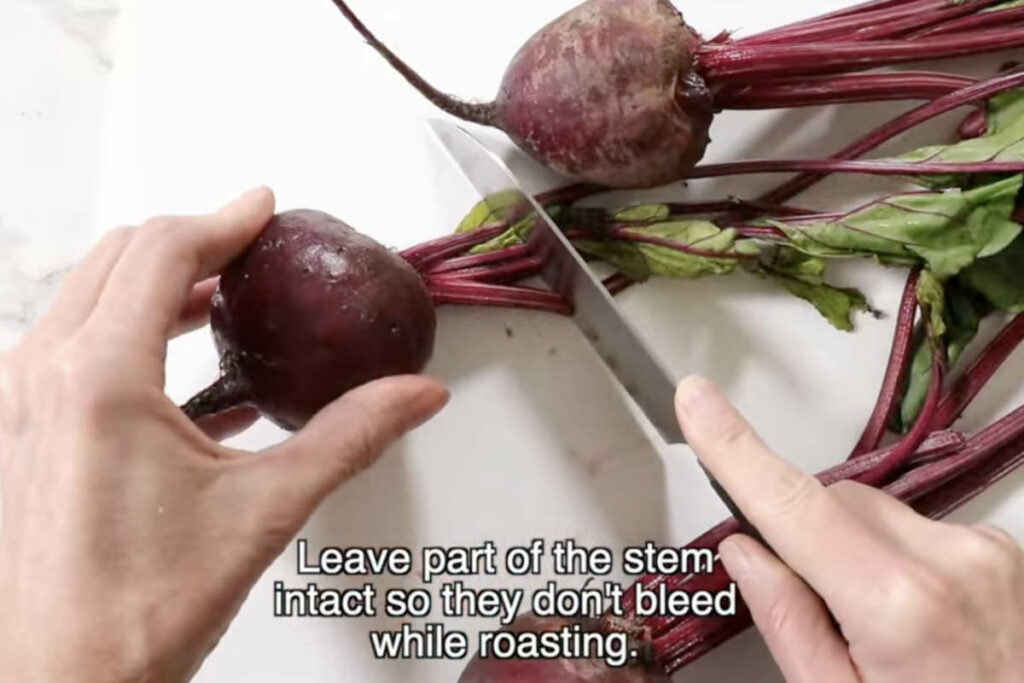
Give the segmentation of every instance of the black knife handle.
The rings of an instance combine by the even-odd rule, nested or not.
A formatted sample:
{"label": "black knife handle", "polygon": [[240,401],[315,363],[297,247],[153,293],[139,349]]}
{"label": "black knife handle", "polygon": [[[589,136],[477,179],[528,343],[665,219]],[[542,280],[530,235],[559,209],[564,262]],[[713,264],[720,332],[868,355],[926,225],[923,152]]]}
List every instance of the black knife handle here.
{"label": "black knife handle", "polygon": [[771,550],[771,546],[766,542],[763,536],[759,531],[749,520],[743,513],[730,495],[725,490],[713,475],[702,465],[700,465],[715,492],[739,524],[742,533],[753,538]]}

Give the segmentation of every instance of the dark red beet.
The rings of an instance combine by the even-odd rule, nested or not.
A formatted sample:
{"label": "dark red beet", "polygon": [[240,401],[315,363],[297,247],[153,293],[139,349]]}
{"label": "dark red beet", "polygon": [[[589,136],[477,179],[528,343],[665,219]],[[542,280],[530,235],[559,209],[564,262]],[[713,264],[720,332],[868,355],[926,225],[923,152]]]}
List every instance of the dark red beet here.
{"label": "dark red beet", "polygon": [[684,177],[705,154],[713,113],[711,93],[692,67],[701,39],[686,25],[680,12],[667,0],[590,0],[548,25],[527,42],[512,61],[506,73],[496,103],[497,123],[521,148],[552,169],[597,184],[618,187],[647,187],[664,184]]}
{"label": "dark red beet", "polygon": [[333,217],[317,211],[299,210],[277,215],[250,248],[224,272],[210,312],[222,369],[222,379],[184,406],[190,418],[217,413],[241,405],[251,405],[284,429],[300,429],[320,410],[351,389],[386,376],[421,372],[432,354],[436,327],[435,308],[420,275],[399,256]]}
{"label": "dark red beet", "polygon": [[[540,30],[524,45],[509,65],[494,103],[470,103],[436,89],[368,30],[344,0],[331,0],[356,29],[415,88],[443,111],[461,119],[504,130],[521,148],[547,167],[593,185],[621,188],[647,188],[700,176],[692,172],[706,151],[714,112],[726,109],[769,109],[843,103],[939,97],[968,90],[973,80],[949,74],[911,71],[887,73],[874,70],[879,67],[933,59],[946,59],[1024,46],[1024,29],[1011,23],[997,30],[984,28],[1011,16],[1005,8],[986,18],[983,9],[995,10],[996,0],[945,3],[879,2],[735,41],[728,32],[707,41],[688,26],[670,0],[587,0]],[[963,130],[967,136],[985,131],[976,118]],[[778,167],[760,167],[759,172],[782,172]]]}
{"label": "dark red beet", "polygon": [[611,187],[651,187],[682,179],[704,155],[713,114],[712,94],[694,69],[694,58],[702,39],[686,25],[680,12],[667,0],[589,0],[543,28],[523,46],[507,70],[496,102],[476,105],[458,100],[432,87],[384,45],[362,23],[342,0],[333,2],[373,46],[421,92],[442,109],[462,119],[503,129],[524,150],[547,167],[584,181]]}
{"label": "dark red beet", "polygon": [[[513,660],[483,659],[478,656],[471,661],[459,679],[459,683],[670,683],[671,679],[655,664],[648,665],[638,662],[622,668],[611,668],[602,660]],[[547,618],[543,619],[529,614],[517,619],[513,625],[503,630],[518,633],[541,633],[558,631],[577,623],[569,619]],[[601,628],[599,621],[591,621],[583,624],[584,630],[592,631]]]}

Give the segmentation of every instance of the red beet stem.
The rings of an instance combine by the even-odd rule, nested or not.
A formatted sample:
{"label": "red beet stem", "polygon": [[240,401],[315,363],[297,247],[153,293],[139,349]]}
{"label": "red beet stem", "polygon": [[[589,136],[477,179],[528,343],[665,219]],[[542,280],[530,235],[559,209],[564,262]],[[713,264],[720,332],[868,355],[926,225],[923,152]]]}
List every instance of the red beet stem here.
{"label": "red beet stem", "polygon": [[946,35],[995,26],[1005,28],[1012,23],[1017,22],[1024,18],[1024,7],[1016,7],[1008,9],[995,8],[991,10],[963,17],[921,30],[908,36],[909,39]]}
{"label": "red beet stem", "polygon": [[733,229],[737,230],[738,234],[742,237],[748,239],[775,240],[789,240],[784,231],[774,227],[733,225]]}
{"label": "red beet stem", "polygon": [[[714,617],[684,622],[679,628],[655,640],[653,646],[659,663],[669,672],[675,672],[696,661],[753,626],[753,621],[749,611],[745,604],[741,604],[735,617],[730,618]],[[732,582],[729,576],[722,570],[722,578],[706,590],[713,592],[724,590]]]}
{"label": "red beet stem", "polygon": [[479,267],[499,262],[511,260],[518,260],[530,254],[532,250],[530,245],[523,244],[480,254],[475,254],[449,259],[435,265],[428,271],[428,275],[438,275],[446,273]]}
{"label": "red beet stem", "polygon": [[930,100],[975,84],[976,79],[935,72],[899,72],[895,73],[857,73],[807,78],[796,81],[772,81],[756,84],[723,87],[715,95],[716,106],[725,109],[765,109],[819,106],[830,104],[918,99]]}
{"label": "red beet stem", "polygon": [[917,288],[921,269],[914,269],[909,275],[901,301],[892,348],[882,386],[876,405],[863,434],[853,451],[851,458],[855,458],[876,449],[887,431],[888,426],[897,408],[913,354],[913,345],[916,316],[918,308]]}
{"label": "red beet stem", "polygon": [[343,0],[332,0],[341,13],[374,49],[401,75],[419,92],[441,110],[463,120],[487,126],[496,126],[496,113],[494,103],[473,103],[462,100],[439,90],[429,83],[373,34]]}
{"label": "red beet stem", "polygon": [[831,159],[813,160],[786,159],[782,160],[752,160],[699,166],[692,171],[688,178],[695,179],[768,173],[806,172],[811,173],[843,173],[888,176],[915,176],[969,174],[1015,174],[1024,172],[1024,162],[932,163],[914,163],[894,161],[866,161]]}
{"label": "red beet stem", "polygon": [[1024,442],[1018,439],[1014,444],[1005,448],[995,456],[973,468],[955,479],[918,500],[914,506],[919,513],[934,519],[943,519],[973,500],[1000,481],[1024,466]]}
{"label": "red beet stem", "polygon": [[[826,486],[831,486],[841,481],[852,480],[872,470],[890,458],[900,447],[900,443],[845,462],[818,475],[819,481]],[[914,467],[943,459],[960,451],[968,443],[963,433],[952,431],[940,431],[934,433],[923,442],[906,467]]]}
{"label": "red beet stem", "polygon": [[618,273],[605,279],[603,283],[609,293],[613,296],[618,296],[637,284],[639,284],[638,281],[622,273]]}
{"label": "red beet stem", "polygon": [[496,237],[505,232],[509,227],[507,223],[500,223],[494,225],[481,228],[471,232],[449,235],[421,244],[401,252],[402,257],[420,272],[428,271],[436,262],[456,255],[460,255],[471,248]]}
{"label": "red beet stem", "polygon": [[955,3],[948,0],[939,0],[939,4],[934,9],[928,10],[923,9],[903,18],[896,18],[892,21],[887,23],[879,22],[875,26],[867,27],[852,34],[851,39],[861,41],[874,41],[899,37],[929,27],[953,21],[966,15],[974,14],[988,7],[1006,0],[975,0]]}
{"label": "red beet stem", "polygon": [[572,185],[556,188],[537,195],[535,197],[536,201],[545,207],[557,204],[568,204],[573,203],[594,195],[609,191],[607,187],[584,183],[577,183]]}
{"label": "red beet stem", "polygon": [[815,211],[810,209],[779,204],[770,204],[755,200],[745,200],[737,198],[730,198],[722,200],[703,202],[690,202],[684,203],[676,202],[667,204],[671,215],[692,215],[711,214],[732,211],[748,211],[764,216],[772,215],[790,217],[814,215]]}
{"label": "red beet stem", "polygon": [[1015,317],[988,346],[946,394],[937,410],[932,424],[933,428],[941,429],[950,427],[963,413],[1024,340],[1024,313]]}
{"label": "red beet stem", "polygon": [[436,305],[458,305],[513,308],[545,312],[568,316],[572,314],[572,308],[562,297],[550,292],[524,287],[515,287],[456,280],[430,279],[427,284]]}
{"label": "red beet stem", "polygon": [[1024,437],[1024,407],[1018,409],[970,439],[962,451],[956,455],[913,469],[885,488],[886,492],[906,502],[911,502],[930,493],[954,480],[960,475],[982,464]]}
{"label": "red beet stem", "polygon": [[[1016,73],[993,78],[942,97],[898,117],[858,140],[832,157],[838,160],[856,159],[909,130],[934,118],[960,107],[980,102],[1000,93],[1024,86],[1024,74]],[[828,175],[811,173],[799,175],[760,197],[760,201],[772,204],[782,204],[808,189]]]}
{"label": "red beet stem", "polygon": [[835,41],[867,41],[891,38],[953,20],[962,16],[976,13],[985,7],[1004,0],[976,0],[972,2],[955,4],[945,0],[919,0],[896,6],[844,16],[761,37],[756,36],[738,42],[745,45],[816,43]]}
{"label": "red beet stem", "polygon": [[783,33],[787,33],[800,28],[829,22],[836,19],[877,12],[917,3],[919,0],[871,0],[871,1],[786,25],[768,30],[750,37],[744,40],[755,40]]}
{"label": "red beet stem", "polygon": [[976,139],[986,134],[988,130],[988,111],[982,107],[970,113],[959,126],[957,131],[958,135],[961,140]]}
{"label": "red beet stem", "polygon": [[539,255],[534,255],[526,258],[522,258],[500,263],[457,270],[431,276],[431,280],[435,282],[444,281],[469,281],[499,283],[514,283],[540,274],[545,264],[545,259]]}
{"label": "red beet stem", "polygon": [[766,78],[833,73],[879,67],[907,62],[964,56],[1009,49],[1024,46],[1024,31],[1015,28],[966,33],[907,41],[900,40],[841,43],[751,46],[735,45],[704,45],[699,53],[701,72],[707,82],[713,86],[733,81],[754,82]]}
{"label": "red beet stem", "polygon": [[912,458],[930,432],[936,410],[942,397],[943,387],[946,370],[946,350],[943,344],[935,343],[933,351],[932,373],[928,393],[920,415],[910,431],[899,444],[895,450],[876,467],[855,479],[861,483],[877,487],[886,481]]}

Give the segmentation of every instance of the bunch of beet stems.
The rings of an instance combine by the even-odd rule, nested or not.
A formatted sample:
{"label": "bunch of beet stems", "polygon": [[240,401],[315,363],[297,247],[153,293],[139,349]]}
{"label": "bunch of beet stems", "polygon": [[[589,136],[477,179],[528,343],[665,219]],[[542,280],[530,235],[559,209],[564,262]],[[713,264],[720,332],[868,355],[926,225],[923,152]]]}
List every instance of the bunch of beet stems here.
{"label": "bunch of beet stems", "polygon": [[955,57],[1020,47],[1024,38],[1024,9],[1001,0],[972,0],[956,3],[946,0],[880,0],[735,40],[725,33],[703,44],[697,54],[697,69],[713,90],[718,109],[758,109],[900,99],[930,99],[966,86],[970,79],[943,73],[921,72],[885,73],[865,71],[873,68],[924,60]]}
{"label": "bunch of beet stems", "polygon": [[[850,144],[827,160],[744,161],[696,167],[692,177],[716,177],[754,173],[795,173],[799,174],[752,201],[729,199],[669,205],[673,216],[723,214],[724,221],[738,230],[741,237],[776,242],[785,240],[785,234],[774,228],[747,224],[750,216],[782,216],[810,221],[834,218],[837,214],[823,214],[784,204],[833,173],[854,173],[889,176],[977,173],[1024,173],[1024,162],[932,163],[903,163],[883,160],[859,161],[861,157],[911,129],[964,106],[983,106],[993,96],[1024,87],[1024,73],[1012,73],[969,84],[894,118]],[[474,248],[506,232],[515,221],[499,220],[472,232],[448,236],[406,250],[401,254],[423,275],[437,305],[503,306],[561,314],[571,314],[571,306],[557,294],[520,283],[540,273],[545,263],[544,254],[538,252],[538,239],[484,254],[471,253]],[[695,256],[744,259],[750,256],[705,252],[679,243],[629,232],[630,223],[607,225],[603,236],[616,239],[651,242]],[[600,186],[573,185],[537,196],[543,206],[568,205],[604,191]],[[605,282],[612,293],[618,294],[634,283],[623,275],[614,275]],[[593,225],[566,232],[572,238],[593,237]]]}

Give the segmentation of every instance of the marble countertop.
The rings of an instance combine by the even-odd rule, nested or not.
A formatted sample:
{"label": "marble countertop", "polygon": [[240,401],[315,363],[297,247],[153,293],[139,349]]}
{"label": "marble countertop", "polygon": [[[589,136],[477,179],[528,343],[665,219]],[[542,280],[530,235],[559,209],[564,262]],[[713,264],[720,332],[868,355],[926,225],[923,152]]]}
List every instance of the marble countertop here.
{"label": "marble countertop", "polygon": [[106,92],[113,65],[113,38],[121,0],[5,0],[0,3],[0,223],[0,350],[11,346],[43,308],[72,263],[93,241]]}

